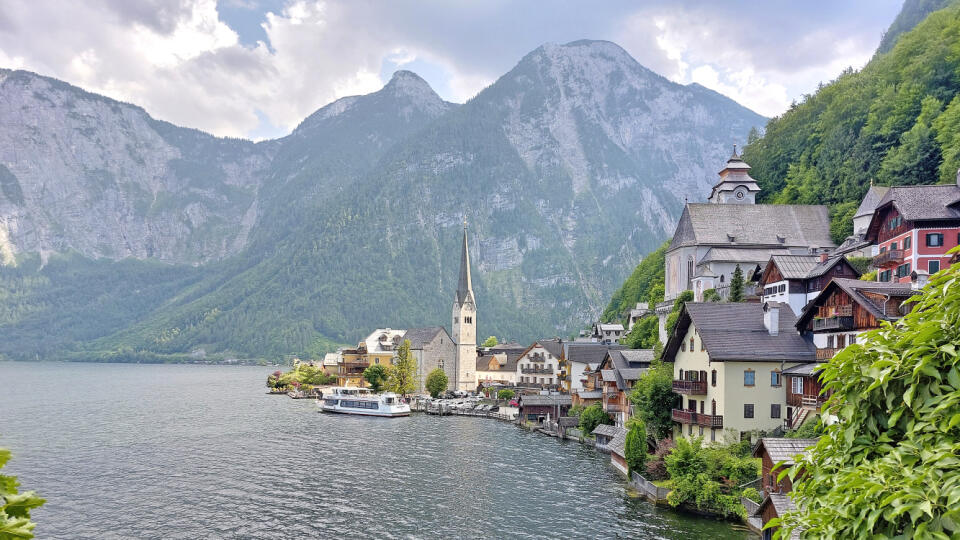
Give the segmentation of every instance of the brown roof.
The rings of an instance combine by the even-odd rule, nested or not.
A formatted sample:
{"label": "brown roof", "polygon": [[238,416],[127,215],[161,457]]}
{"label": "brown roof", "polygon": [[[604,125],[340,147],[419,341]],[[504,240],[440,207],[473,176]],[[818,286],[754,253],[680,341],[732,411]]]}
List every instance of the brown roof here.
{"label": "brown roof", "polygon": [[842,290],[848,294],[852,300],[866,309],[879,320],[895,320],[901,317],[900,313],[894,314],[886,313],[884,309],[863,293],[873,293],[906,300],[916,293],[910,284],[870,281],[845,278],[834,278],[817,297],[806,305],[796,321],[796,328],[803,331],[816,312],[818,307],[837,289]]}

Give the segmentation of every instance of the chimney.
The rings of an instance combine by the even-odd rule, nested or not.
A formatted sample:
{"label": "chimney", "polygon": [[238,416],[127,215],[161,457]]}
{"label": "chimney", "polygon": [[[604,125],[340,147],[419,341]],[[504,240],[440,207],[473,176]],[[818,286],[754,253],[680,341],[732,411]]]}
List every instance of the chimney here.
{"label": "chimney", "polygon": [[825,263],[828,259],[828,254],[826,253],[821,253],[819,256],[819,262],[821,263]]}
{"label": "chimney", "polygon": [[779,307],[774,306],[772,303],[765,303],[763,307],[764,312],[763,319],[764,326],[771,336],[777,336],[779,332]]}

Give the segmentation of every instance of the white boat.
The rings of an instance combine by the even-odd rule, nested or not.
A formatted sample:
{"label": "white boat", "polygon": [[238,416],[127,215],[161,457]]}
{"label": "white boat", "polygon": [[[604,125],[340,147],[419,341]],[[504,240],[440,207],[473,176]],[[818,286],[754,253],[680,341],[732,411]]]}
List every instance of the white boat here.
{"label": "white boat", "polygon": [[371,394],[369,390],[364,388],[334,387],[325,392],[322,399],[318,399],[318,406],[322,412],[388,417],[409,416],[411,411],[410,406],[394,393],[390,392],[379,394]]}

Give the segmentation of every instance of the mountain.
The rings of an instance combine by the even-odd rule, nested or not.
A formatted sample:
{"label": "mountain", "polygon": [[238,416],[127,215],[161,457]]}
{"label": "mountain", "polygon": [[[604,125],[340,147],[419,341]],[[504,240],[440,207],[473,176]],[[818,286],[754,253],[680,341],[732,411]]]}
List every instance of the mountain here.
{"label": "mountain", "polygon": [[910,31],[930,14],[944,8],[954,0],[905,0],[899,13],[883,36],[877,50],[877,54],[882,54],[890,51],[893,47],[900,35]]}
{"label": "mountain", "polygon": [[[144,264],[155,259],[186,264],[192,269],[177,282],[170,277],[149,290],[150,300],[123,325],[108,325],[98,337],[85,335],[62,345],[91,357],[106,351],[133,350],[169,355],[208,353],[275,357],[286,353],[317,354],[337,343],[353,343],[372,327],[447,324],[458,264],[457,247],[464,220],[468,221],[480,312],[480,332],[523,339],[567,333],[598,316],[606,298],[644,254],[656,248],[669,232],[685,198],[703,199],[732,144],[742,142],[764,119],[721,95],[697,85],[681,86],[645,69],[615,43],[582,40],[564,45],[545,45],[528,54],[509,72],[464,105],[445,103],[415,74],[399,71],[380,92],[338,100],[314,113],[286,138],[257,144],[211,138],[207,144],[236,149],[209,166],[228,168],[227,155],[266,161],[243,171],[249,182],[230,177],[221,184],[247,186],[253,200],[219,219],[240,225],[251,211],[257,216],[250,229],[198,235],[195,244],[215,236],[225,249],[212,253],[183,248],[166,258],[137,252],[98,250],[78,241],[67,246],[86,259],[134,256]],[[58,315],[30,303],[54,288],[68,292],[70,278],[63,271],[54,282],[21,295],[20,317],[0,317],[1,330],[21,333],[28,318],[33,328]],[[22,176],[18,160],[4,160],[26,192],[46,179]],[[12,249],[24,260],[34,250],[21,236],[11,235]],[[173,206],[168,220],[184,219],[192,206]],[[0,346],[7,355],[33,354],[21,339],[17,349]],[[147,136],[110,129],[117,139]],[[31,277],[21,264],[18,280]],[[212,198],[221,183],[204,191]]]}
{"label": "mountain", "polygon": [[852,216],[872,181],[880,185],[954,183],[960,163],[960,98],[960,58],[955,52],[960,45],[960,6],[953,4],[943,10],[935,11],[910,31],[901,34],[890,51],[876,56],[859,72],[849,70],[767,125],[765,135],[745,148],[744,159],[753,166],[751,174],[762,187],[761,197],[768,202],[832,205],[832,234],[838,242],[852,232]]}

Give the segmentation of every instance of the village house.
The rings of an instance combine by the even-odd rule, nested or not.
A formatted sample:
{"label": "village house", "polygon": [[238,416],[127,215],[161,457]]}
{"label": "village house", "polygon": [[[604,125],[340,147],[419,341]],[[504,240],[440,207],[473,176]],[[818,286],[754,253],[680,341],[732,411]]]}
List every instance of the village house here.
{"label": "village house", "polygon": [[647,302],[642,303],[637,303],[635,308],[630,310],[628,316],[628,325],[626,331],[627,334],[632,331],[635,324],[643,318],[655,313],[649,309]]}
{"label": "village house", "polygon": [[632,413],[632,404],[630,396],[634,384],[649,367],[654,357],[652,349],[609,349],[595,372],[600,374],[601,387],[601,402],[604,412],[611,416],[617,426],[625,426]]}
{"label": "village house", "polygon": [[518,371],[517,364],[525,348],[516,349],[512,346],[483,349],[478,352],[476,367],[477,386],[491,386],[495,385],[510,386],[515,386],[518,379]]}
{"label": "village house", "polygon": [[612,344],[617,343],[620,338],[625,334],[625,330],[622,324],[618,323],[604,323],[598,322],[593,325],[593,332],[591,336],[593,341],[604,344]]}
{"label": "village house", "polygon": [[883,282],[909,283],[913,271],[922,275],[929,276],[950,265],[950,256],[946,253],[960,242],[960,174],[955,185],[899,186],[889,188],[877,205],[864,237],[878,246],[878,253],[872,261],[872,266],[878,269],[877,280]]}
{"label": "village house", "polygon": [[824,289],[831,279],[838,277],[843,278],[859,278],[860,274],[844,256],[830,257],[824,253],[817,255],[772,255],[766,265],[759,281],[762,302],[778,302],[788,304],[795,315],[799,315],[803,308]]}
{"label": "village house", "polygon": [[[825,363],[818,362],[816,363],[802,364],[783,370],[783,376],[785,381],[786,395],[786,417],[784,421],[784,428],[790,430],[797,429],[807,421],[822,413],[822,406],[830,395],[823,392],[823,388],[819,378],[819,371]],[[832,417],[822,419],[828,423],[833,421]]]}
{"label": "village house", "polygon": [[781,426],[786,405],[782,374],[786,368],[815,361],[815,348],[796,331],[794,315],[786,304],[770,303],[699,303],[687,302],[681,310],[676,324],[664,349],[663,359],[674,364],[673,390],[682,397],[680,408],[673,410],[674,435],[688,437],[703,436],[708,441],[716,441],[723,430],[731,430],[738,435],[753,431],[769,431]]}
{"label": "village house", "polygon": [[519,405],[519,412],[520,416],[524,421],[542,424],[554,422],[560,417],[567,416],[572,403],[569,395],[561,394],[551,394],[547,395],[533,394],[524,394],[518,397]]}
{"label": "village house", "polygon": [[338,372],[338,386],[356,386],[363,387],[368,385],[362,376],[364,370],[371,365],[375,364],[392,365],[396,350],[402,342],[402,336],[407,331],[388,328],[384,329],[377,329],[360,342],[356,349],[344,349],[340,350],[341,362]]}
{"label": "village house", "polygon": [[[748,173],[750,168],[735,152],[720,173],[720,180],[714,187],[707,203],[686,203],[665,257],[665,301],[655,307],[660,320],[661,340],[666,341],[665,320],[680,292],[692,290],[696,301],[702,301],[704,291],[714,288],[723,299],[729,294],[730,279],[738,265],[746,278],[761,271],[773,254],[818,254],[835,248],[830,235],[828,208],[821,205],[779,205],[755,204],[755,196],[761,189]],[[744,293],[750,295],[755,293],[748,285]]]}
{"label": "village house", "polygon": [[531,345],[520,355],[517,365],[517,387],[528,388],[543,390],[558,390],[560,383],[560,370],[562,354],[562,339],[546,339],[537,341]]}
{"label": "village house", "polygon": [[584,390],[587,379],[587,374],[597,369],[609,350],[625,349],[626,347],[622,345],[596,343],[564,342],[563,347],[563,359],[568,375],[565,390],[572,394],[577,393]]}
{"label": "village house", "polygon": [[902,304],[916,292],[910,283],[890,283],[838,278],[832,280],[822,292],[808,304],[796,321],[798,331],[803,335],[809,335],[817,349],[817,360],[827,361],[849,344],[856,342],[859,334],[879,327],[882,321],[893,321],[899,319],[908,310]]}
{"label": "village house", "polygon": [[765,540],[771,539],[778,528],[762,529],[771,519],[780,517],[787,512],[796,509],[788,494],[792,491],[792,484],[790,478],[786,476],[781,480],[776,479],[781,472],[795,466],[797,457],[806,454],[809,448],[817,444],[818,439],[761,438],[753,448],[753,457],[761,458],[761,479],[763,500],[760,504],[756,514],[759,519],[758,529]]}
{"label": "village house", "polygon": [[448,378],[449,382],[455,374],[456,345],[444,327],[435,326],[431,327],[409,329],[402,336],[400,343],[409,339],[411,353],[417,364],[416,373],[416,393],[424,393],[426,379],[430,372],[437,368],[443,369]]}

